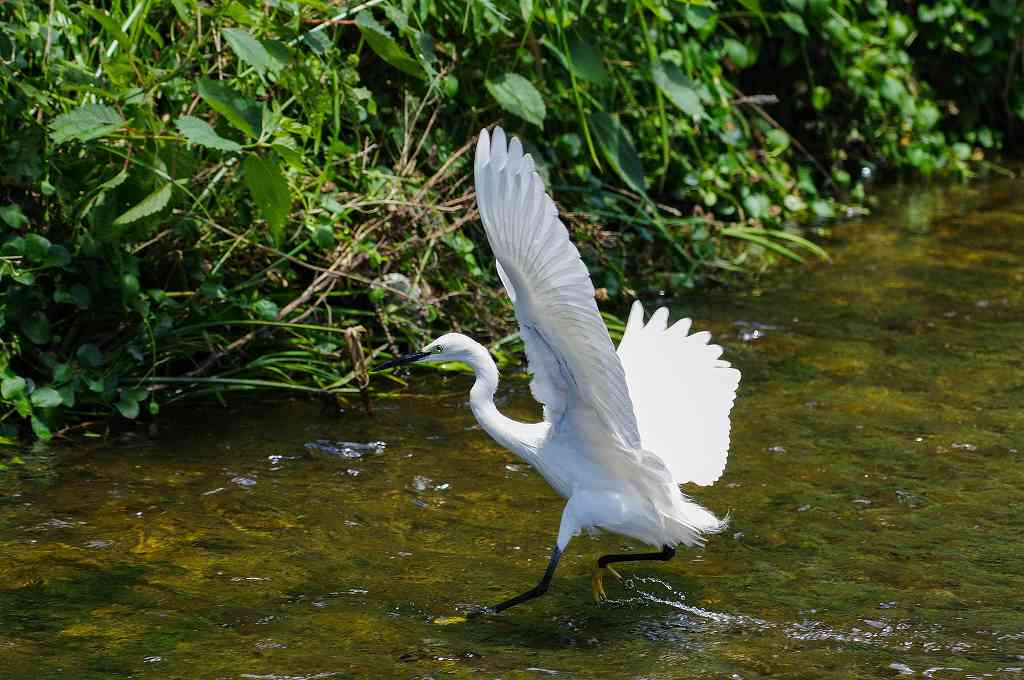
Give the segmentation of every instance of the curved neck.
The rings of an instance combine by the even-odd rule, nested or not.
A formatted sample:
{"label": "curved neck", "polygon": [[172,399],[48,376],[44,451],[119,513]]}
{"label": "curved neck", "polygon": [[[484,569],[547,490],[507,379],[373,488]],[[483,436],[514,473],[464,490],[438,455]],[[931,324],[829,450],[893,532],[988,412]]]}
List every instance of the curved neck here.
{"label": "curved neck", "polygon": [[529,457],[532,452],[524,441],[523,424],[507,417],[499,412],[494,402],[494,397],[499,381],[499,374],[496,365],[488,351],[481,345],[475,342],[465,362],[474,370],[476,380],[470,392],[470,407],[480,426],[499,444],[525,458]]}

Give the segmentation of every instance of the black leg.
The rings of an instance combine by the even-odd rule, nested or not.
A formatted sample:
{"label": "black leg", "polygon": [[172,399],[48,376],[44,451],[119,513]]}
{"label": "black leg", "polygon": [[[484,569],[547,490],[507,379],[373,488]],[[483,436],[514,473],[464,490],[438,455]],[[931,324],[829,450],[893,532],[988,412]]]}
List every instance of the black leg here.
{"label": "black leg", "polygon": [[653,553],[625,554],[611,554],[602,556],[598,560],[598,568],[604,568],[613,563],[631,561],[639,561],[652,560],[667,561],[671,559],[675,556],[676,552],[672,547],[665,545],[661,552]]}
{"label": "black leg", "polygon": [[603,584],[603,579],[605,568],[621,581],[621,576],[608,565],[618,562],[652,560],[668,561],[675,556],[675,551],[672,547],[665,545],[661,552],[655,553],[621,554],[611,554],[600,557],[597,563],[598,567],[594,573],[592,581],[593,596],[597,603],[607,599]]}
{"label": "black leg", "polygon": [[485,613],[497,613],[519,604],[544,595],[548,590],[562,553],[556,544],[546,570],[540,582],[533,589],[479,612],[475,612],[469,616],[476,616]]}

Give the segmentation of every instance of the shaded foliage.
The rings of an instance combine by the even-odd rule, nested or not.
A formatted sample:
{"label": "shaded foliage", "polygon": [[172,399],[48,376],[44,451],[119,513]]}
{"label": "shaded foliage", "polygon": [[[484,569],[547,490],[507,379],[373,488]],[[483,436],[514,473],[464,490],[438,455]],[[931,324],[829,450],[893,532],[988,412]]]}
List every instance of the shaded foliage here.
{"label": "shaded foliage", "polygon": [[[482,233],[472,227],[468,141],[480,127],[500,121],[523,138],[561,204],[603,296],[616,300],[635,289],[673,290],[759,272],[781,257],[796,260],[825,253],[805,238],[807,226],[864,201],[864,179],[887,169],[968,176],[1024,117],[1021,81],[1021,18],[1005,0],[970,7],[956,0],[934,4],[798,0],[720,2],[622,1],[372,0],[350,10],[316,0],[293,2],[154,0],[87,2],[12,0],[0,5],[0,183],[0,304],[3,438],[30,428],[38,438],[75,426],[94,430],[115,413],[130,419],[176,399],[270,388],[339,395],[365,385],[365,361],[442,326],[471,329],[507,348],[509,316],[492,271],[478,262]],[[977,97],[971,79],[991,85]]]}

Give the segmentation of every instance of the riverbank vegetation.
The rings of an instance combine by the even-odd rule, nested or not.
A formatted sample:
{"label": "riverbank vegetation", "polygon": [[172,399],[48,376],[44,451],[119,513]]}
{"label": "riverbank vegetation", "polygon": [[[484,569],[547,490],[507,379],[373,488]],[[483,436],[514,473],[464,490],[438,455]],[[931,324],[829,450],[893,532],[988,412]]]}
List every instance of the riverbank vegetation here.
{"label": "riverbank vegetation", "polygon": [[1013,0],[910,2],[791,0],[706,1],[378,0],[349,5],[318,0],[114,0],[87,2],[10,0],[0,5],[0,358],[3,438],[101,432],[113,420],[155,414],[169,401],[274,389],[340,396],[366,387],[366,362],[448,327],[491,338],[499,355],[510,346],[510,317],[472,208],[471,143],[478,129],[498,122],[523,138],[562,209],[609,310],[622,311],[631,292],[678,291],[705,283],[742,281],[781,261],[828,257],[810,238],[817,226],[865,205],[873,178],[900,173],[971,178],[1019,132],[1024,116],[1024,22]]}

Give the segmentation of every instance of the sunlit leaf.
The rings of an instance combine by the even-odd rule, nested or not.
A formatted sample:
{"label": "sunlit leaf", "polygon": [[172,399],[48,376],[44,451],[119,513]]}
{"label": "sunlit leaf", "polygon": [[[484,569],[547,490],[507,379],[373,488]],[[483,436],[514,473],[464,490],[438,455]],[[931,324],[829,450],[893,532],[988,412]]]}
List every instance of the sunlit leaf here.
{"label": "sunlit leaf", "polygon": [[56,144],[61,144],[71,140],[87,141],[103,137],[117,131],[124,125],[125,121],[117,111],[111,107],[99,104],[86,104],[66,113],[57,116],[50,124],[50,134],[52,141]]}
{"label": "sunlit leaf", "polygon": [[203,78],[197,83],[197,91],[210,107],[222,115],[235,127],[249,136],[254,138],[259,137],[262,127],[262,105],[245,97],[230,87],[219,81]]}
{"label": "sunlit leaf", "polygon": [[406,52],[384,27],[376,21],[370,11],[364,10],[357,15],[356,24],[370,48],[375,53],[386,62],[403,72],[418,78],[424,79],[426,75],[420,63]]}
{"label": "sunlit leaf", "polygon": [[60,394],[54,389],[50,387],[42,387],[33,391],[30,398],[33,405],[42,408],[51,408],[61,404],[62,400]]}
{"label": "sunlit leaf", "polygon": [[186,115],[175,119],[175,125],[191,144],[195,144],[209,148],[227,151],[240,151],[242,147],[236,142],[219,136],[211,125],[202,119]]}
{"label": "sunlit leaf", "polygon": [[270,51],[264,43],[254,37],[247,31],[241,28],[232,27],[223,29],[222,34],[240,60],[253,67],[262,77],[268,73],[276,75],[287,65],[287,58],[280,60],[280,50]]}
{"label": "sunlit leaf", "polygon": [[172,193],[173,183],[166,182],[147,196],[141,201],[118,217],[114,220],[114,224],[119,226],[133,222],[158,212],[166,207],[171,197]]}
{"label": "sunlit leaf", "polygon": [[243,163],[244,179],[254,201],[258,205],[268,224],[273,241],[278,244],[291,207],[292,197],[287,181],[278,166],[266,158],[255,155],[247,155]]}

